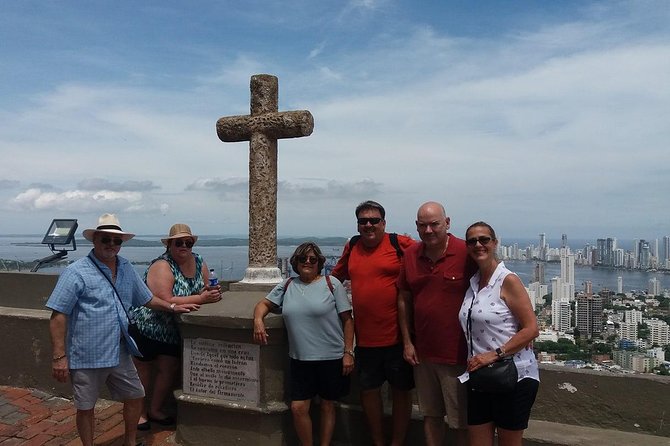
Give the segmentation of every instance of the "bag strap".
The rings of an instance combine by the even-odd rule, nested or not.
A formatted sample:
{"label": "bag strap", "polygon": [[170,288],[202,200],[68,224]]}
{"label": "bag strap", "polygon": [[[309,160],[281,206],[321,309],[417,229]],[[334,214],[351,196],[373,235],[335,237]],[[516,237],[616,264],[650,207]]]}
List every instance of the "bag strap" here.
{"label": "bag strap", "polygon": [[132,320],[122,301],[115,286],[108,276],[105,274],[93,258],[91,258],[89,252],[89,259],[94,266],[98,269],[101,274],[108,282],[111,286],[114,292],[114,294],[117,298],[130,324],[132,324]]}
{"label": "bag strap", "polygon": [[467,319],[467,323],[466,323],[468,334],[468,338],[470,346],[470,357],[474,356],[474,353],[472,339],[472,321],[471,314],[473,305],[476,298],[476,295],[473,293],[472,301],[468,310]]}

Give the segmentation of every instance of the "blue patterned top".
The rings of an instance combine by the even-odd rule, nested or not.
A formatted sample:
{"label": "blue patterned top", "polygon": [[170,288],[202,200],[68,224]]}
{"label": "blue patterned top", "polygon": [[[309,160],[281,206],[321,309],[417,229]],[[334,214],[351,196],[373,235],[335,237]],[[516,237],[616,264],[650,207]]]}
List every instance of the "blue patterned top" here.
{"label": "blue patterned top", "polygon": [[[128,318],[108,280],[104,278],[93,263],[94,261],[111,280],[112,274],[111,269],[95,258],[92,250],[88,256],[75,261],[64,270],[47,302],[46,307],[66,315],[67,319],[66,352],[70,369],[116,367],[119,363],[119,359],[122,335],[128,341],[127,329]],[[114,283],[125,308],[144,305],[151,300],[152,294],[127,259],[117,256],[117,275]]]}
{"label": "blue patterned top", "polygon": [[[158,341],[174,345],[178,345],[181,340],[177,323],[172,313],[159,311],[155,311],[145,307],[131,308],[131,316],[135,321],[141,333],[148,338]],[[152,261],[144,274],[144,280],[146,284],[148,272],[151,267],[156,261],[163,260],[169,264],[175,280],[172,291],[174,296],[186,296],[199,294],[205,285],[202,271],[203,259],[199,254],[193,253],[196,264],[195,276],[191,278],[184,276],[175,260],[167,253],[165,253]]]}

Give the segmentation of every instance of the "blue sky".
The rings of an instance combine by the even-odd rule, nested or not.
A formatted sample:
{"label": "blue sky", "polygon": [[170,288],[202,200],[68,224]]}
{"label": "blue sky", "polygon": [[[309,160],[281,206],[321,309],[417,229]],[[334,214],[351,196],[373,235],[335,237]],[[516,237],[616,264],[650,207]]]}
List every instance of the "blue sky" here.
{"label": "blue sky", "polygon": [[279,180],[278,231],[280,235],[349,235],[355,232],[354,206],[365,199],[376,199],[387,207],[387,229],[415,234],[413,223],[418,206],[429,199],[444,202],[458,236],[474,220],[488,220],[503,237],[547,236],[649,238],[670,234],[670,150],[670,4],[666,1],[605,2],[547,1],[424,1],[362,0],[338,1],[65,2],[9,1],[0,5],[0,233],[43,233],[52,218],[78,218],[82,228],[93,226],[101,212],[117,212],[125,229],[142,234],[164,234],[173,222],[186,222],[199,234],[245,234],[247,226],[248,144],[220,142],[214,128],[219,117],[249,113],[249,76],[262,72],[280,77],[280,110],[309,109],[315,117],[315,132],[308,138],[279,141]]}

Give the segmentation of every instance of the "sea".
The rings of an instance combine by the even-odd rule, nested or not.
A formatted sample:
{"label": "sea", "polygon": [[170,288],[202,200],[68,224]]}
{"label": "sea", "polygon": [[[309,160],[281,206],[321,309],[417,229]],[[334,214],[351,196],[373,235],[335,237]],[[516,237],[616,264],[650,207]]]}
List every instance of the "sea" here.
{"label": "sea", "polygon": [[[670,275],[661,271],[646,271],[605,268],[575,265],[575,290],[582,290],[587,280],[592,283],[593,291],[599,291],[604,288],[617,291],[617,278],[622,276],[624,292],[641,291],[647,290],[650,279],[655,278],[660,281],[662,291],[670,288]],[[193,251],[202,255],[209,267],[215,269],[221,280],[238,280],[242,278],[248,264],[248,246],[205,246],[207,239],[223,239],[225,236],[205,236],[200,239],[202,243],[195,246]],[[22,262],[28,262],[48,256],[51,252],[47,246],[41,244],[42,235],[0,235],[0,271],[18,270]],[[138,236],[137,239],[156,243],[151,246],[123,246],[120,255],[131,261],[138,272],[143,274],[149,262],[165,250],[159,243],[161,236]],[[536,261],[505,260],[506,267],[517,273],[526,286],[531,280]],[[324,245],[320,247],[331,264],[342,253],[342,246],[332,246]],[[560,263],[545,263],[545,283],[550,283],[552,277],[560,276]],[[68,253],[67,261],[74,261],[88,254],[92,246],[80,244],[75,251]],[[297,245],[280,246],[278,248],[278,257],[290,257]],[[65,266],[47,266],[39,269],[39,273],[52,274],[59,274]],[[538,241],[519,239],[512,241],[520,246],[527,246]],[[573,247],[572,250],[581,249],[582,245]]]}

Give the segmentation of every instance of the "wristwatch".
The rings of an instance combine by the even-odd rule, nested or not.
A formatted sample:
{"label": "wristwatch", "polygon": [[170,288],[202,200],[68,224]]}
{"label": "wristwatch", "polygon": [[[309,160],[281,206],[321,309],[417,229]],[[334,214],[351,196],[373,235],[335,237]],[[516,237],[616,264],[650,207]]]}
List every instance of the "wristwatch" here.
{"label": "wristwatch", "polygon": [[355,358],[355,354],[353,350],[345,350],[344,353],[349,355],[353,358]]}
{"label": "wristwatch", "polygon": [[499,358],[503,358],[505,355],[504,349],[503,351],[501,347],[499,347],[495,349],[495,352]]}

